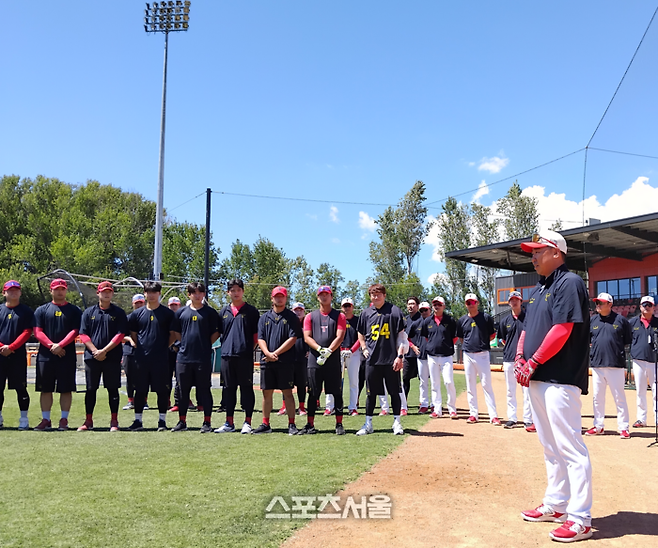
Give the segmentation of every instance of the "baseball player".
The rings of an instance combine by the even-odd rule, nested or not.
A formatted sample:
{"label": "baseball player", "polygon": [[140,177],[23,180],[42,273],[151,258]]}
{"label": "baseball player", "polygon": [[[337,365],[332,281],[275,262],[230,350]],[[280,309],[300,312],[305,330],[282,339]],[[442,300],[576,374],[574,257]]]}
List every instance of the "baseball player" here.
{"label": "baseball player", "polygon": [[[180,344],[177,354],[176,373],[177,382],[180,386],[180,402],[190,402],[190,393],[192,385],[196,387],[197,399],[200,403],[204,413],[204,418],[200,433],[207,433],[212,432],[211,419],[213,400],[211,390],[212,358],[212,345],[219,337],[219,316],[216,310],[203,302],[206,296],[206,289],[204,284],[199,282],[192,282],[187,285],[187,291],[191,304],[181,308],[176,312],[171,328]],[[178,410],[179,420],[171,432],[187,431],[187,406],[181,405]]]}
{"label": "baseball player", "polygon": [[128,430],[134,431],[143,430],[143,410],[149,389],[156,393],[159,414],[158,421],[158,431],[167,431],[166,417],[171,389],[168,348],[176,339],[172,327],[174,312],[160,303],[161,291],[161,283],[153,281],[149,281],[144,284],[146,299],[146,306],[134,311],[130,316],[128,323],[131,338],[136,342],[135,396],[134,403],[135,419]]}
{"label": "baseball player", "polygon": [[335,404],[336,428],[336,435],[344,435],[343,416],[343,397],[341,389],[341,358],[339,349],[344,337],[346,329],[346,319],[344,314],[332,308],[332,291],[331,287],[324,285],[318,288],[317,293],[320,308],[310,313],[305,317],[303,328],[305,341],[309,347],[308,372],[309,388],[309,398],[307,424],[299,431],[299,435],[318,433],[314,426],[314,421],[318,398],[324,385],[324,389],[327,394],[333,395]]}
{"label": "baseball player", "polygon": [[419,309],[420,300],[416,296],[412,296],[407,299],[407,308],[408,314],[405,318],[406,330],[408,336],[409,350],[404,358],[403,373],[403,388],[406,400],[408,398],[411,379],[419,376],[418,365],[418,357],[421,351],[421,336],[418,328],[422,319]]}
{"label": "baseball player", "polygon": [[425,336],[420,335],[420,328],[423,320],[432,316],[432,307],[428,302],[422,301],[419,306],[419,311],[421,315],[421,320],[417,326],[420,342],[417,346],[419,350],[417,357],[419,385],[419,414],[425,414],[429,412],[428,384],[429,376],[429,368],[427,348],[427,340]]}
{"label": "baseball player", "polygon": [[37,359],[36,391],[41,392],[40,399],[43,420],[35,427],[36,431],[52,430],[50,412],[52,407],[54,391],[60,393],[61,416],[58,431],[68,430],[68,417],[72,400],[72,392],[76,390],[76,355],[75,340],[79,333],[82,312],[78,307],[66,301],[67,281],[57,278],[50,283],[52,301],[37,308],[35,312],[35,336],[40,344]]}
{"label": "baseball player", "polygon": [[625,317],[612,311],[613,299],[611,295],[606,293],[601,293],[595,299],[597,314],[592,317],[590,323],[590,338],[591,342],[590,359],[590,366],[592,370],[594,426],[587,431],[585,435],[598,435],[604,433],[605,403],[605,397],[606,385],[609,386],[617,408],[617,419],[618,431],[622,439],[629,439],[629,413],[624,391],[626,359],[625,346],[630,344],[632,339],[630,324]]}
{"label": "baseball player", "polygon": [[433,410],[430,416],[434,418],[442,417],[442,405],[441,378],[446,388],[448,412],[452,420],[457,418],[456,407],[456,389],[454,383],[453,365],[454,345],[457,339],[457,325],[454,319],[445,312],[445,301],[441,296],[437,296],[432,299],[433,314],[422,320],[420,327],[420,335],[428,340],[425,345],[432,390],[432,402]]}
{"label": "baseball player", "polygon": [[632,341],[630,351],[633,364],[633,373],[636,387],[637,419],[633,426],[635,428],[647,427],[647,410],[646,393],[647,382],[651,387],[655,407],[657,394],[655,372],[655,352],[653,343],[658,335],[658,317],[654,316],[655,304],[652,296],[643,296],[640,302],[640,315],[630,319],[630,324],[632,335]]}
{"label": "baseball player", "polygon": [[345,335],[341,344],[341,357],[346,360],[350,395],[348,406],[348,412],[349,416],[358,416],[359,377],[361,358],[361,352],[357,329],[359,317],[354,314],[354,305],[353,301],[349,296],[341,300],[341,309],[346,319],[346,326]]}
{"label": "baseball player", "polygon": [[0,429],[3,425],[2,409],[4,402],[4,390],[8,380],[8,388],[16,391],[20,414],[18,430],[29,430],[28,413],[30,399],[27,390],[27,355],[25,345],[32,334],[34,325],[34,314],[28,306],[20,303],[21,293],[21,284],[14,280],[8,280],[3,287],[4,303],[0,305]]}
{"label": "baseball player", "polygon": [[[134,410],[134,371],[136,366],[135,359],[135,354],[136,342],[131,339],[129,335],[125,335],[123,342],[123,348],[122,365],[126,378],[126,389],[128,398],[128,402],[123,408],[123,410]],[[135,294],[132,298],[132,305],[133,311],[145,306],[145,298],[143,294]],[[128,319],[131,318],[129,314]]]}
{"label": "baseball player", "polygon": [[591,538],[592,472],[589,454],[582,435],[581,394],[587,394],[588,379],[589,313],[587,288],[581,277],[569,271],[565,264],[566,242],[559,233],[547,230],[533,236],[532,241],[521,244],[522,250],[532,253],[532,263],[540,279],[530,296],[517,348],[516,369],[517,380],[523,386],[529,386],[533,416],[539,439],[543,447],[548,479],[548,483],[542,504],[535,509],[522,512],[523,519],[527,521],[565,522],[548,534],[554,540],[566,543]]}
{"label": "baseball player", "polygon": [[468,313],[460,318],[457,323],[457,335],[463,344],[463,358],[467,389],[467,396],[470,415],[467,420],[467,424],[474,424],[478,422],[477,377],[479,375],[491,424],[500,427],[501,423],[497,415],[495,398],[491,382],[490,357],[490,342],[496,335],[493,318],[489,315],[478,310],[478,299],[475,294],[470,293],[465,296],[465,302]]}
{"label": "baseball player", "polygon": [[115,432],[119,431],[118,419],[119,397],[119,389],[121,385],[121,368],[122,350],[120,346],[128,329],[127,318],[125,313],[122,309],[111,302],[114,295],[113,283],[104,280],[97,285],[98,304],[86,309],[82,316],[80,334],[80,340],[85,346],[84,358],[86,383],[85,404],[86,419],[77,431],[87,431],[93,429],[93,413],[101,377],[108,394],[109,405],[111,414],[110,431]]}
{"label": "baseball player", "polygon": [[292,390],[294,385],[295,369],[295,344],[297,339],[303,336],[300,322],[296,314],[286,307],[287,290],[280,286],[273,289],[271,297],[272,308],[259,318],[258,343],[262,353],[260,368],[260,379],[263,396],[263,423],[252,431],[252,434],[262,434],[271,433],[270,416],[272,408],[274,390],[281,390],[287,411],[288,419],[288,435],[295,435],[299,432],[295,423],[295,405]]}
{"label": "baseball player", "polygon": [[[503,425],[507,429],[513,428],[517,422],[517,385],[514,370],[514,365],[518,340],[522,330],[525,313],[522,306],[522,294],[517,291],[511,291],[508,298],[508,303],[512,311],[500,321],[497,333],[498,340],[504,345],[503,354],[503,368],[507,390],[507,422]],[[523,415],[526,431],[536,432],[533,422],[528,387],[522,387],[523,401]]]}
{"label": "baseball player", "polygon": [[242,404],[245,411],[245,421],[241,430],[241,434],[250,434],[252,430],[251,422],[255,403],[255,396],[253,388],[253,372],[254,364],[253,352],[258,340],[258,330],[259,314],[257,309],[244,301],[244,282],[239,279],[232,279],[227,284],[227,290],[231,303],[223,307],[220,312],[221,370],[224,384],[223,395],[223,402],[226,409],[226,423],[221,427],[215,430],[215,433],[226,433],[235,432],[234,419],[234,414],[237,401],[237,390],[240,386]]}
{"label": "baseball player", "polygon": [[[309,348],[302,335],[295,340],[294,350],[295,354],[294,371],[294,384],[297,389],[297,393],[299,401],[299,408],[296,413],[302,416],[306,416],[307,412],[305,407],[306,393],[308,381],[308,374],[307,369]],[[300,302],[295,302],[292,309],[300,322],[302,327],[305,316],[305,308],[304,304]],[[283,405],[277,414],[282,415],[287,413],[285,400],[284,398]]]}
{"label": "baseball player", "polygon": [[[178,340],[169,348],[168,359],[170,373],[172,377],[172,384],[174,387],[174,405],[169,408],[169,412],[178,412],[180,404],[180,384],[176,375],[176,369],[177,353],[180,347],[180,341]],[[181,307],[181,303],[180,298],[173,296],[168,299],[167,306],[175,314]],[[187,407],[196,409],[192,404]]]}
{"label": "baseball player", "polygon": [[361,313],[358,324],[358,336],[362,352],[366,359],[366,423],[356,434],[361,436],[373,433],[372,419],[377,395],[384,394],[384,385],[388,388],[394,417],[393,430],[394,435],[403,435],[404,431],[400,422],[401,402],[400,395],[401,391],[399,371],[403,368],[403,359],[408,350],[408,342],[402,312],[398,307],[386,301],[386,288],[381,284],[372,284],[368,290],[372,305]]}

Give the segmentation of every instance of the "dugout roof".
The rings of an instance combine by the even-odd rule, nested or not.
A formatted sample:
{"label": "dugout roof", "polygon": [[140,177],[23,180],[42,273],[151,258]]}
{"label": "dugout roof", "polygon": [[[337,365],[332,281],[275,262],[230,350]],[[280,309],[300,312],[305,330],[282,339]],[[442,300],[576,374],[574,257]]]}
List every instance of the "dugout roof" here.
{"label": "dugout roof", "polygon": [[[585,271],[594,263],[610,257],[622,258],[641,262],[644,257],[658,252],[658,212],[650,214],[633,217],[566,230],[558,231],[567,241],[568,251],[566,257],[566,263],[570,270]],[[459,260],[481,266],[515,271],[534,272],[529,255],[521,250],[520,244],[529,240],[530,237],[446,253],[447,258]]]}

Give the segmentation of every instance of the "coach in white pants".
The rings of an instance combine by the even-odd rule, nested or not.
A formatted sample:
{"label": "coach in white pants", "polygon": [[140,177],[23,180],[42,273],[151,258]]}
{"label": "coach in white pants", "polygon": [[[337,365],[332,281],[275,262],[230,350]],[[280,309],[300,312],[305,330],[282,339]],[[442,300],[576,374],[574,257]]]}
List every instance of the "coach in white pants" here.
{"label": "coach in white pants", "polygon": [[590,327],[590,338],[591,342],[590,357],[590,365],[592,369],[594,426],[587,431],[585,435],[598,435],[603,434],[604,430],[606,386],[609,386],[617,408],[617,421],[618,431],[622,439],[629,439],[629,413],[624,391],[626,359],[625,346],[630,344],[632,339],[630,325],[626,318],[612,310],[613,298],[610,294],[601,293],[593,300],[596,304],[597,314],[591,318]]}
{"label": "coach in white pants", "polygon": [[465,301],[468,313],[460,318],[457,324],[457,335],[463,344],[463,357],[468,401],[470,415],[466,422],[473,425],[478,419],[477,384],[477,375],[480,379],[491,423],[497,426],[502,425],[497,415],[495,398],[492,386],[490,364],[490,342],[495,336],[494,322],[491,316],[478,310],[478,297],[474,294],[470,293],[465,296]]}
{"label": "coach in white pants", "polygon": [[630,324],[632,336],[632,341],[630,350],[633,363],[633,373],[636,387],[637,401],[637,419],[633,426],[635,428],[647,427],[647,410],[646,391],[647,383],[651,386],[654,404],[653,408],[655,414],[655,409],[657,393],[655,373],[655,354],[652,341],[658,334],[658,318],[654,316],[655,306],[653,297],[647,296],[641,298],[640,307],[641,314],[631,319]]}
{"label": "coach in white pants", "polygon": [[[419,385],[419,414],[426,414],[429,410],[429,400],[428,396],[429,390],[429,369],[427,349],[427,338],[420,336],[420,352],[417,357]],[[421,302],[419,306],[419,311],[423,319],[430,317],[432,313],[430,304],[426,302]],[[422,320],[420,324],[422,327]]]}

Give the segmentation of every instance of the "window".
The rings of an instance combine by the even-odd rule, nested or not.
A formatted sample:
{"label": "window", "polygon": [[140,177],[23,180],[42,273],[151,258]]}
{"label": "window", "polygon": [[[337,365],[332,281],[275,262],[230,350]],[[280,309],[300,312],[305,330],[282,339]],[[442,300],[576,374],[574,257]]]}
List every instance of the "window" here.
{"label": "window", "polygon": [[611,295],[615,299],[626,299],[639,298],[642,296],[641,291],[641,280],[638,276],[634,278],[627,278],[616,280],[599,281],[596,283],[597,293],[605,292]]}
{"label": "window", "polygon": [[647,294],[650,295],[654,296],[658,295],[658,276],[654,275],[652,276],[648,276],[647,279]]}
{"label": "window", "polygon": [[528,287],[498,289],[497,294],[497,303],[500,305],[504,305],[508,303],[508,299],[511,291],[518,291],[522,293],[522,298],[524,302],[528,302],[530,293],[535,286],[526,286]]}

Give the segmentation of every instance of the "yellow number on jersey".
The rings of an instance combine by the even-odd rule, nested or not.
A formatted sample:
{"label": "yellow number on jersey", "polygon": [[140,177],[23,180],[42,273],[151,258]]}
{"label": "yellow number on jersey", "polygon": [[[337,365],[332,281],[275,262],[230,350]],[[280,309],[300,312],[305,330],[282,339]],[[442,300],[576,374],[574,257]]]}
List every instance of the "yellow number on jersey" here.
{"label": "yellow number on jersey", "polygon": [[371,337],[373,341],[377,341],[380,336],[384,336],[388,340],[390,337],[390,329],[388,323],[385,323],[380,326],[376,325],[371,326],[371,333],[372,337]]}
{"label": "yellow number on jersey", "polygon": [[373,341],[377,341],[379,337],[380,333],[379,332],[380,326],[378,325],[372,325],[371,328],[371,337]]}
{"label": "yellow number on jersey", "polygon": [[385,337],[387,339],[391,338],[390,337],[390,329],[388,323],[384,323],[381,328],[380,335]]}

